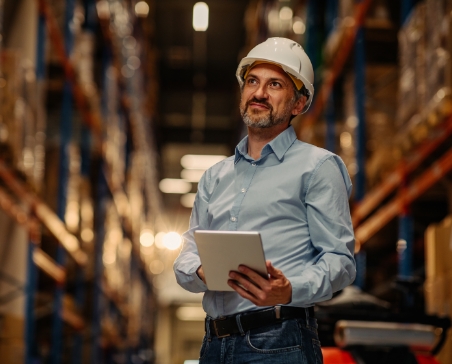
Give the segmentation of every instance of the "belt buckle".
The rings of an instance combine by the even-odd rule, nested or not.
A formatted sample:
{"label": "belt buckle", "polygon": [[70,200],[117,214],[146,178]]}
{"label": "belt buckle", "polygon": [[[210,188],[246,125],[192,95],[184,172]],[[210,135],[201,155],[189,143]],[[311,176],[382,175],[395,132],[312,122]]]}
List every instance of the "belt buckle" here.
{"label": "belt buckle", "polygon": [[218,333],[218,329],[216,323],[217,325],[217,321],[221,321],[226,319],[226,317],[221,317],[215,320],[213,320],[213,324],[216,336],[219,338],[222,338],[230,336],[230,334],[221,335]]}

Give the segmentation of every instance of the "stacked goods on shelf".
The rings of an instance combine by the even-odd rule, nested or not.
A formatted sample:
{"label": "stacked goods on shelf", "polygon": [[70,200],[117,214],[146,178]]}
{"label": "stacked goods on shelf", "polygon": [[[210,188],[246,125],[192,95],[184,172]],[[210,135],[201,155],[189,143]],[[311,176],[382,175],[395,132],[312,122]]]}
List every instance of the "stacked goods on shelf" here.
{"label": "stacked goods on shelf", "polygon": [[414,115],[420,112],[422,106],[422,89],[425,88],[425,79],[422,65],[425,61],[425,37],[423,36],[425,32],[425,5],[421,3],[414,8],[410,16],[399,32],[399,56],[400,68],[399,91],[399,107],[397,115],[397,123],[399,127],[404,126],[410,119]]}
{"label": "stacked goods on shelf", "polygon": [[[449,216],[441,222],[442,223],[430,225],[426,231],[425,240],[425,265],[426,279],[424,287],[425,292],[426,312],[427,314],[452,317],[452,267],[450,263],[452,260],[452,216]],[[445,364],[452,363],[452,333],[450,330],[448,336],[446,343],[438,356],[439,361]]]}
{"label": "stacked goods on shelf", "polygon": [[425,97],[425,88],[426,84],[425,77],[425,31],[426,25],[425,8],[425,4],[419,3],[412,11],[399,33],[399,60],[400,64],[398,110],[397,109],[396,123],[397,127],[402,131],[396,138],[396,144],[401,151],[406,151],[412,148],[413,144],[413,139],[405,137],[413,127],[412,123],[419,123],[419,114],[425,107],[426,102]]}
{"label": "stacked goods on shelf", "polygon": [[427,0],[426,3],[420,3],[414,9],[399,33],[400,63],[399,102],[397,117],[397,125],[400,129],[395,139],[399,154],[406,153],[414,147],[428,138],[431,133],[431,129],[441,122],[444,118],[452,113],[452,96],[451,92],[452,80],[452,66],[451,53],[452,49],[451,18],[450,12],[452,6],[448,0]]}
{"label": "stacked goods on shelf", "polygon": [[107,209],[107,214],[105,224],[105,228],[106,234],[103,249],[103,260],[105,268],[105,278],[110,289],[123,301],[127,301],[130,285],[131,244],[130,240],[125,237],[121,228],[121,222],[116,209],[116,208],[112,202]]}
{"label": "stacked goods on shelf", "polygon": [[14,316],[4,315],[0,317],[0,357],[2,363],[24,363],[24,353],[25,349],[24,340],[24,320]]}
{"label": "stacked goods on shelf", "polygon": [[2,74],[0,78],[0,87],[2,91],[0,95],[0,108],[1,112],[0,125],[0,135],[1,157],[23,173],[31,185],[38,189],[42,180],[44,168],[43,164],[44,158],[44,142],[45,136],[43,132],[45,126],[38,122],[36,115],[36,88],[35,75],[32,65],[28,62],[22,60],[19,52],[4,49],[1,54]]}
{"label": "stacked goods on shelf", "polygon": [[437,92],[443,88],[448,88],[449,94],[452,83],[452,62],[451,58],[452,44],[452,38],[451,34],[452,30],[451,17],[452,3],[448,0],[427,0],[426,5],[426,14],[427,18],[426,29],[426,38],[429,40],[426,43],[426,60],[427,78],[426,82],[427,90],[427,97],[429,100],[433,98]]}
{"label": "stacked goods on shelf", "polygon": [[347,72],[344,78],[344,116],[345,122],[341,131],[339,139],[340,148],[339,151],[339,155],[343,160],[352,178],[356,173],[357,169],[356,156],[356,151],[355,147],[356,143],[355,138],[355,133],[358,121],[356,114],[354,84],[354,78],[352,72]]}

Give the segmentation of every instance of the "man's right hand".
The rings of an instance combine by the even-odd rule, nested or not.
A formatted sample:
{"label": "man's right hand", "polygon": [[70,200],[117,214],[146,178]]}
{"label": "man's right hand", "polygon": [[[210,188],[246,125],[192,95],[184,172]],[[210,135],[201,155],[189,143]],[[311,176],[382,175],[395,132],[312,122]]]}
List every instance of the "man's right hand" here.
{"label": "man's right hand", "polygon": [[200,279],[204,282],[205,285],[206,283],[205,276],[203,270],[202,265],[197,269],[196,273]]}

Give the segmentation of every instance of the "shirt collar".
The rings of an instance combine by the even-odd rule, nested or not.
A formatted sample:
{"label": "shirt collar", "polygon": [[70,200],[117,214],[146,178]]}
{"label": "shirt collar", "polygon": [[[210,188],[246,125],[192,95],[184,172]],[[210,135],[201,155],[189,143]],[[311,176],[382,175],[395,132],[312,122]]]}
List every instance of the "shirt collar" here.
{"label": "shirt collar", "polygon": [[[287,151],[295,141],[297,137],[292,125],[290,126],[268,143],[262,150],[261,158],[270,153],[272,150],[275,154],[279,161],[281,161]],[[242,158],[249,158],[247,151],[248,149],[248,136],[246,136],[238,144],[235,149],[234,165]]]}

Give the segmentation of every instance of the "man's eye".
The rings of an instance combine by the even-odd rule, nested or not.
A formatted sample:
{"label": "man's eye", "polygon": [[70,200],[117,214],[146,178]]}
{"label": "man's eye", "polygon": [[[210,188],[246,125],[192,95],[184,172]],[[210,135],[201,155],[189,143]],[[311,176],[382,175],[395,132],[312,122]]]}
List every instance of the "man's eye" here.
{"label": "man's eye", "polygon": [[271,82],[270,85],[273,87],[281,87],[281,84],[279,82],[273,81],[275,82]]}
{"label": "man's eye", "polygon": [[251,78],[247,80],[247,83],[250,84],[255,84],[256,82],[256,80]]}

